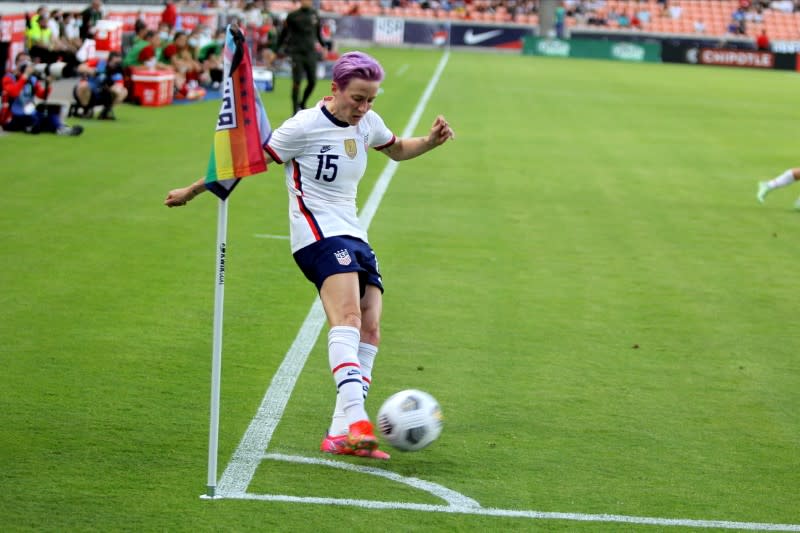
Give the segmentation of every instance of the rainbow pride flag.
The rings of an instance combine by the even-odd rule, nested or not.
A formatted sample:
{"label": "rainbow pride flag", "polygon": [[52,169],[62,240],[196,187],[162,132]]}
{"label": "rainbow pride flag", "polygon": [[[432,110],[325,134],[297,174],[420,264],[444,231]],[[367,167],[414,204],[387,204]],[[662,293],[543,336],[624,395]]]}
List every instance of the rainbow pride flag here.
{"label": "rainbow pride flag", "polygon": [[271,127],[252,74],[252,64],[242,31],[237,27],[228,24],[223,51],[223,60],[224,70],[222,103],[218,118],[205,181],[206,188],[224,201],[229,196],[241,178],[266,171],[267,166],[262,147],[268,139]]}

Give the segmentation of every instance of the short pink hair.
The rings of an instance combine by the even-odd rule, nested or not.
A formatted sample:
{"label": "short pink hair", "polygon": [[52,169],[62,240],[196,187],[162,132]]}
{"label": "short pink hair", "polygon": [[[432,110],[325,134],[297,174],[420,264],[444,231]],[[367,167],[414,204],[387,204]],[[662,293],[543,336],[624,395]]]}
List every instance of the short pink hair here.
{"label": "short pink hair", "polygon": [[333,80],[341,90],[344,90],[352,79],[356,78],[368,81],[374,81],[381,82],[384,78],[384,71],[379,62],[371,56],[363,52],[356,51],[343,54],[335,63],[333,69]]}

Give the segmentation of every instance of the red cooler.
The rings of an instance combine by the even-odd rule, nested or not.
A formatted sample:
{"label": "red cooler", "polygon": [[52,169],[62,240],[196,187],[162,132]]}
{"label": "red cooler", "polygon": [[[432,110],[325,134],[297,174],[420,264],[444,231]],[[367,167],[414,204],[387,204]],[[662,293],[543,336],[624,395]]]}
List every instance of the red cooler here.
{"label": "red cooler", "polygon": [[99,52],[109,52],[114,51],[121,52],[122,48],[122,29],[123,25],[121,21],[105,20],[106,19],[97,21],[94,37],[96,44],[96,50]]}
{"label": "red cooler", "polygon": [[171,104],[173,99],[174,74],[168,71],[160,70],[149,70],[135,69],[132,73],[131,78],[133,86],[133,97],[140,105],[145,106],[157,107]]}

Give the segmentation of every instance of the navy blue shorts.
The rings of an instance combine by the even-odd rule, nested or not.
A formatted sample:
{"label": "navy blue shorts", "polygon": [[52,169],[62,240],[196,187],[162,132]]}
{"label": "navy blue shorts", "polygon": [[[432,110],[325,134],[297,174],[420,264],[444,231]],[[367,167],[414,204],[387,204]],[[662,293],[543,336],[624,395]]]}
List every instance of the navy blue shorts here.
{"label": "navy blue shorts", "polygon": [[373,285],[384,291],[375,253],[369,245],[360,239],[348,236],[334,236],[322,239],[297,251],[293,255],[296,262],[304,274],[319,290],[327,277],[338,273],[359,272],[360,293],[363,298],[366,285]]}

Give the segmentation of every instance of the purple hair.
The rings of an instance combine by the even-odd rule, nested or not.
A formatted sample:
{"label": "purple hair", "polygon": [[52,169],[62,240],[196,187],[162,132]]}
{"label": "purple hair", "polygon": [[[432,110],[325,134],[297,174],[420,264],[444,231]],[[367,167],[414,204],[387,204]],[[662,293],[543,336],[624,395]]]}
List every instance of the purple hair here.
{"label": "purple hair", "polygon": [[356,51],[343,54],[336,62],[333,68],[333,80],[341,90],[344,90],[353,78],[362,79],[368,81],[382,81],[384,77],[384,70],[376,59],[363,52]]}

